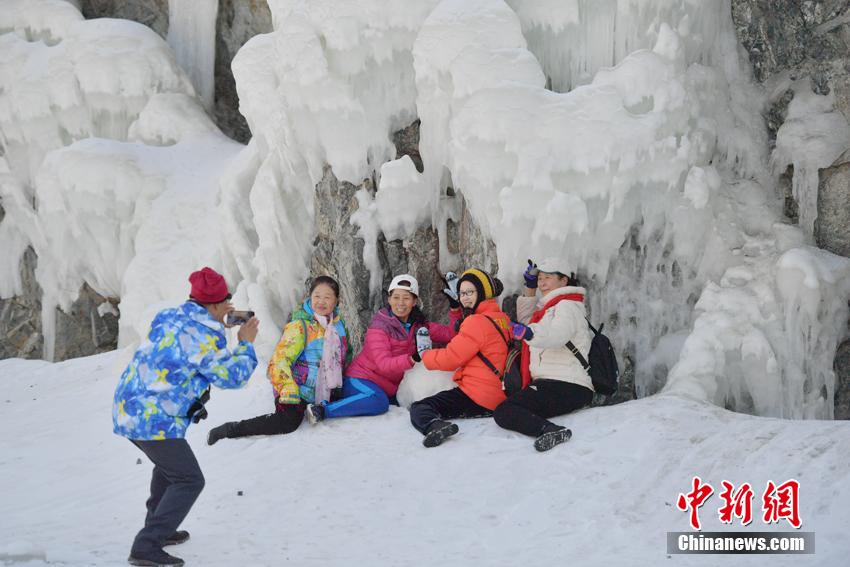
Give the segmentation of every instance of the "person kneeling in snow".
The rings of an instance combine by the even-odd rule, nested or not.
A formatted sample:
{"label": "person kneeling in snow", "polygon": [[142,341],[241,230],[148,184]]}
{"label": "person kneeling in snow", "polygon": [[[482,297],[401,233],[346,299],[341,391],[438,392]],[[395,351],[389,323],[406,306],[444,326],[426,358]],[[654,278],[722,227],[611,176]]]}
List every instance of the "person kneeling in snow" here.
{"label": "person kneeling in snow", "polygon": [[[570,341],[587,360],[592,338],[585,317],[584,288],[573,285],[573,280],[560,269],[557,260],[546,260],[538,267],[530,263],[524,275],[526,286],[524,295],[517,298],[517,314],[520,324],[512,324],[513,338],[524,339],[521,366],[525,383],[532,382],[529,387],[514,394],[495,410],[494,419],[498,425],[536,438],[534,445],[538,451],[545,451],[571,438],[571,430],[551,422],[547,418],[563,415],[591,404],[594,392],[590,376],[576,357],[565,344]],[[535,296],[538,288],[543,295],[539,299]]]}
{"label": "person kneeling in snow", "polygon": [[242,325],[238,332],[239,344],[233,352],[227,351],[224,318],[233,308],[224,277],[207,267],[190,275],[191,290],[190,300],[178,307],[161,311],[154,318],[150,331],[121,377],[114,396],[113,414],[114,432],[127,438],[154,463],[145,524],[134,540],[128,560],[131,565],[183,565],[184,561],[163,551],[163,546],[182,543],[190,537],[187,531],[176,531],[204,487],[205,480],[192,450],[184,437],[189,424],[207,417],[203,404],[208,398],[211,384],[223,388],[238,388],[247,383],[257,364],[253,343],[257,334],[259,322],[255,317]]}
{"label": "person kneeling in snow", "polygon": [[342,387],[342,370],[350,353],[348,348],[346,326],[338,310],[340,289],[338,282],[329,276],[319,276],[312,281],[308,295],[301,308],[292,313],[291,320],[285,327],[281,338],[269,363],[268,375],[273,387],[275,398],[275,412],[236,422],[228,422],[210,430],[207,444],[212,445],[221,439],[261,435],[287,434],[296,430],[302,423],[308,404],[330,400],[332,392]]}
{"label": "person kneeling in snow", "polygon": [[327,418],[379,415],[387,412],[390,403],[396,403],[395,396],[405,371],[413,367],[417,357],[416,335],[422,329],[426,329],[434,342],[446,344],[454,335],[454,324],[461,319],[460,304],[450,297],[451,310],[449,314],[450,325],[443,325],[428,321],[418,305],[419,286],[416,278],[409,274],[395,276],[388,287],[388,306],[383,307],[374,315],[365,336],[363,348],[346,369],[343,381],[343,398],[326,404],[321,403],[309,404],[306,410],[307,419],[314,424]]}
{"label": "person kneeling in snow", "polygon": [[459,326],[458,333],[445,348],[428,350],[421,353],[422,363],[430,370],[455,371],[454,380],[459,387],[428,397],[411,405],[410,412],[412,425],[425,436],[423,443],[426,447],[437,447],[447,438],[458,432],[458,426],[446,420],[457,418],[488,417],[505,399],[500,379],[483,360],[482,355],[496,368],[504,368],[508,350],[507,346],[510,333],[509,318],[500,308],[495,298],[502,293],[502,283],[479,269],[470,269],[463,273],[459,280],[459,298],[465,316]]}

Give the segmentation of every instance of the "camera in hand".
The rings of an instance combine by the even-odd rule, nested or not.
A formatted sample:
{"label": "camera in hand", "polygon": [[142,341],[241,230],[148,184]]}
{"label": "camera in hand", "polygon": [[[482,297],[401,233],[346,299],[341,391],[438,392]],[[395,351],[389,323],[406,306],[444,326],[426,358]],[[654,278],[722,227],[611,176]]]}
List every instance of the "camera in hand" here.
{"label": "camera in hand", "polygon": [[227,313],[225,320],[225,323],[230,326],[242,325],[252,318],[255,314],[254,312],[249,310],[245,310],[241,311],[238,310]]}

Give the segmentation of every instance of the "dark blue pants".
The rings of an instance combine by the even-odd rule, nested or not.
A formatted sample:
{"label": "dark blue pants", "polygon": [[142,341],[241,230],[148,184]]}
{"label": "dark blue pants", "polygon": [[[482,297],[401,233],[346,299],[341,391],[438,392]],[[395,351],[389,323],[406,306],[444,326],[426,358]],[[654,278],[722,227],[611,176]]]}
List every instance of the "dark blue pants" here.
{"label": "dark blue pants", "polygon": [[150,488],[150,496],[146,503],[147,513],[144,526],[135,539],[130,554],[144,554],[161,549],[167,537],[175,532],[186,516],[204,487],[205,479],[193,452],[185,439],[168,439],[164,440],[131,440],[154,464]]}
{"label": "dark blue pants", "polygon": [[357,378],[351,378],[345,377],[343,381],[343,399],[327,404],[325,408],[325,414],[327,418],[380,415],[387,412],[390,401],[385,392],[376,384],[368,380]]}

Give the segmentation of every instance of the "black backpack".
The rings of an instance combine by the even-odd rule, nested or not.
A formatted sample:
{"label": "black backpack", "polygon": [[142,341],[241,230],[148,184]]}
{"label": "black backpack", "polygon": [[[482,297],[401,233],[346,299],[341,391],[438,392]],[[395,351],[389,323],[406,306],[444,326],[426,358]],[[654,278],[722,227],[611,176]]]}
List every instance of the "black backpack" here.
{"label": "black backpack", "polygon": [[476,354],[494,374],[499,377],[502,383],[502,387],[508,397],[524,388],[521,370],[521,356],[522,348],[521,344],[516,341],[505,339],[501,330],[492,318],[485,316],[493,325],[506,342],[508,348],[508,352],[504,368],[501,372],[480,352]]}
{"label": "black backpack", "polygon": [[600,325],[598,330],[591,325],[589,320],[587,320],[589,327],[594,334],[588,355],[588,362],[571,341],[567,342],[565,346],[571,351],[591,377],[594,389],[597,393],[607,396],[613,395],[617,391],[619,372],[616,356],[610,340],[602,332],[605,323]]}

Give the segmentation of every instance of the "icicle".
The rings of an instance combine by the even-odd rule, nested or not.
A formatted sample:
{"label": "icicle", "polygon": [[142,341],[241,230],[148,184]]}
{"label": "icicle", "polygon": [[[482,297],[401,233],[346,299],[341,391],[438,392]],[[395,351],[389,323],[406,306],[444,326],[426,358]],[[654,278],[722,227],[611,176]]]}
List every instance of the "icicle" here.
{"label": "icicle", "polygon": [[191,2],[184,0],[169,0],[169,27],[167,40],[173,51],[178,62],[190,78],[207,110],[212,108],[214,100],[214,74],[216,31],[216,24],[218,9],[218,0],[195,0]]}

